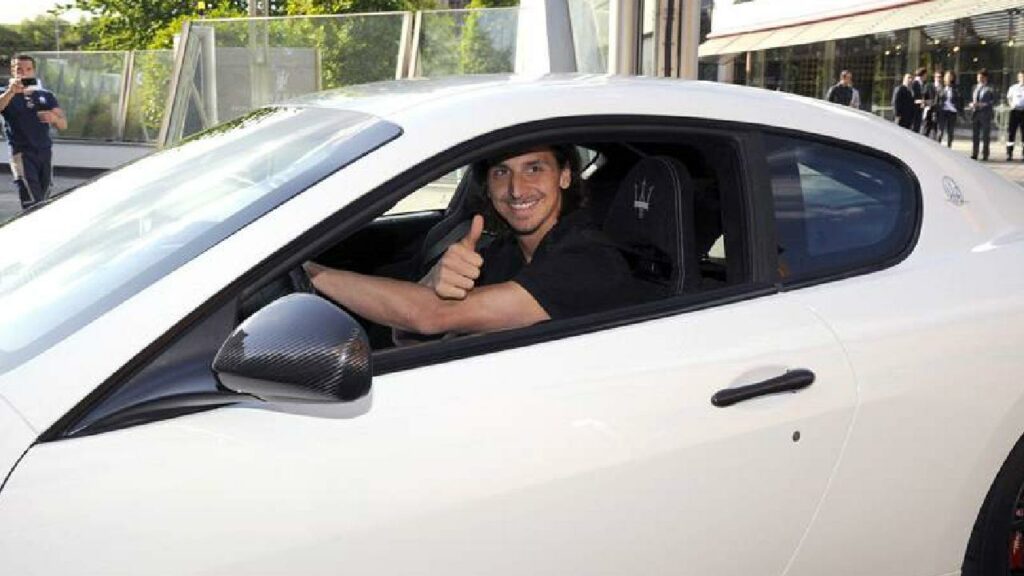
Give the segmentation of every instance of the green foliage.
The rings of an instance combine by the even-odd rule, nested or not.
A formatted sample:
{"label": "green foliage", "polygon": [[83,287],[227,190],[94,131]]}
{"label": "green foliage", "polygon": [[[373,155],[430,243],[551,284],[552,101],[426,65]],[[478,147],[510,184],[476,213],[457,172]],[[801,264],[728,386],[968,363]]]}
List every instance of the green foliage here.
{"label": "green foliage", "polygon": [[124,136],[125,140],[143,142],[156,140],[162,123],[168,95],[173,65],[173,55],[168,49],[159,51],[141,51],[135,53],[134,77],[128,80],[133,83],[131,97],[128,104],[127,119]]}
{"label": "green foliage", "polygon": [[[453,12],[442,11],[424,13],[419,48],[418,75],[432,77],[448,75],[511,72],[514,66],[514,46],[516,22],[516,14],[512,11],[494,11],[485,13],[460,11]],[[516,6],[516,0],[474,0],[469,8]]]}
{"label": "green foliage", "polygon": [[[186,18],[200,18],[198,0],[74,0],[74,7],[91,15],[84,25],[89,27],[93,38],[88,47],[92,49],[119,50],[144,49],[151,47],[165,47],[173,33],[180,31],[180,24]],[[246,0],[206,0],[207,15],[217,13],[240,15],[245,14]],[[173,26],[176,21],[178,25],[169,36],[161,31]],[[153,45],[158,37],[166,45],[162,46]]]}
{"label": "green foliage", "polygon": [[60,19],[51,14],[25,20],[21,23],[16,25],[0,25],[0,57],[6,62],[11,55],[19,52],[42,51],[51,51],[57,49],[57,35],[59,31],[60,50],[78,50],[93,40],[89,27],[70,23]]}
{"label": "green foliage", "polygon": [[[183,14],[175,17],[154,33],[153,38],[148,42],[147,49],[171,49],[174,44],[174,36],[181,33],[185,22],[199,20],[195,14]],[[233,6],[219,6],[205,11],[204,18],[228,18],[243,17],[247,15],[245,11]]]}
{"label": "green foliage", "polygon": [[508,34],[510,30],[506,19],[493,17],[491,13],[471,13],[467,18],[460,47],[461,73],[472,74],[511,72],[514,67],[514,42],[501,42],[501,37]]}

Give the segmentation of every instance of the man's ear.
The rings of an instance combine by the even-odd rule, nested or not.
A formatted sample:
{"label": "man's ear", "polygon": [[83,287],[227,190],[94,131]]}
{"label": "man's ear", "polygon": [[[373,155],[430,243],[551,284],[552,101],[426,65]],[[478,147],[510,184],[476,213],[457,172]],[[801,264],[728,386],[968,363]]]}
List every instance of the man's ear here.
{"label": "man's ear", "polygon": [[571,170],[568,166],[562,169],[560,176],[559,184],[560,188],[564,190],[568,188],[572,181],[572,175]]}

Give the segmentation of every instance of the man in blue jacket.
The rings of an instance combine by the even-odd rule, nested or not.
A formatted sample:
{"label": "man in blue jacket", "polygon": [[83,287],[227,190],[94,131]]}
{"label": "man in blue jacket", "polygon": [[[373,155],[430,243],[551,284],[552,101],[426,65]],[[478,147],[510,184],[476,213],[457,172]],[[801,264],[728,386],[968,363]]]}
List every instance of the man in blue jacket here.
{"label": "man in blue jacket", "polygon": [[51,126],[61,129],[67,128],[66,118],[55,96],[40,86],[36,78],[35,61],[31,56],[20,54],[11,58],[11,76],[8,87],[0,96],[0,113],[4,120],[4,131],[10,150],[10,164],[15,184],[18,189],[22,208],[26,209],[46,199],[49,194],[52,177],[52,143],[49,131]]}

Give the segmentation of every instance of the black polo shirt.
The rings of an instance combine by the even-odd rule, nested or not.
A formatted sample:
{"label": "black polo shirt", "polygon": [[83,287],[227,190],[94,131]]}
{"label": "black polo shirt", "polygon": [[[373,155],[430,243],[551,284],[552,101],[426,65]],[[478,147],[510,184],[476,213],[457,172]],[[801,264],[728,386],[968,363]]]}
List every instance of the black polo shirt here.
{"label": "black polo shirt", "polygon": [[37,88],[22,94],[15,94],[2,113],[5,135],[13,154],[26,152],[49,151],[53,145],[50,136],[50,125],[39,120],[38,112],[51,110],[60,106],[53,93],[41,88]]}
{"label": "black polo shirt", "polygon": [[478,285],[485,285],[514,281],[528,291],[552,319],[560,319],[597,312],[626,305],[634,301],[632,294],[633,279],[628,264],[620,252],[608,238],[593,225],[585,210],[577,210],[570,214],[562,217],[540,242],[530,263],[527,264],[514,234],[508,233],[498,238],[481,252],[484,261]]}

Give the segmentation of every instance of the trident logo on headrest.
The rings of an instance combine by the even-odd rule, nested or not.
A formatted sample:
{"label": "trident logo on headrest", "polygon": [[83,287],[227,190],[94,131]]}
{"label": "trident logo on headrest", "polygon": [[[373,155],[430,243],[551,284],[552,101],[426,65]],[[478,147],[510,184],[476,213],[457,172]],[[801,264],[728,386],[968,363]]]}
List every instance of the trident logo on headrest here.
{"label": "trident logo on headrest", "polygon": [[638,219],[643,219],[646,213],[650,208],[650,201],[654,192],[654,186],[646,184],[646,178],[640,182],[634,184],[634,198],[633,207],[637,209]]}

